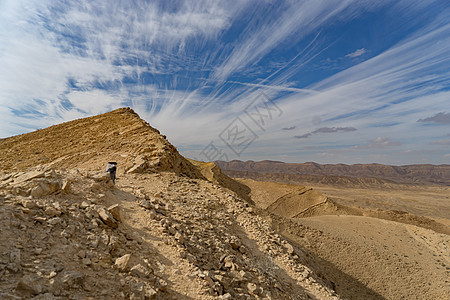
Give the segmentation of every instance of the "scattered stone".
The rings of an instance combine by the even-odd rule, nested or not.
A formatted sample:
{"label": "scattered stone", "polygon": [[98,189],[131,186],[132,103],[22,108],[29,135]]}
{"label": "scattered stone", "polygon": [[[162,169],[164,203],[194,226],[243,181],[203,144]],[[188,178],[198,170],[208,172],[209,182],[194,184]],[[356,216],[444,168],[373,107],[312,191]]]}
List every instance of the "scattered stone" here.
{"label": "scattered stone", "polygon": [[138,204],[142,207],[148,209],[152,209],[153,207],[150,201],[143,199],[142,199],[138,201]]}
{"label": "scattered stone", "polygon": [[55,208],[50,206],[46,208],[44,212],[47,216],[52,217],[60,216],[61,215],[61,211],[59,211]]}
{"label": "scattered stone", "polygon": [[39,277],[38,277],[34,274],[30,274],[23,276],[16,286],[16,291],[23,294],[28,295],[35,295],[39,294],[43,292],[43,288],[39,281]]}
{"label": "scattered stone", "polygon": [[25,208],[32,209],[38,208],[38,207],[35,201],[31,200],[30,200],[25,199],[21,201],[21,205]]}
{"label": "scattered stone", "polygon": [[81,258],[85,258],[86,256],[86,251],[82,249],[83,250],[80,250],[77,254],[78,257]]}
{"label": "scattered stone", "polygon": [[254,294],[257,290],[258,289],[257,285],[251,282],[250,281],[247,285],[248,292],[251,294]]}
{"label": "scattered stone", "polygon": [[61,190],[62,190],[67,193],[71,192],[70,191],[71,181],[69,179],[65,179],[62,184]]}
{"label": "scattered stone", "polygon": [[34,216],[33,219],[37,222],[41,223],[42,224],[46,222],[47,218],[38,216]]}
{"label": "scattered stone", "polygon": [[145,291],[145,299],[156,299],[157,293],[158,293],[154,288],[150,286],[146,286]]}
{"label": "scattered stone", "polygon": [[292,254],[290,255],[294,254],[295,251],[294,250],[293,246],[290,244],[286,242],[284,246],[289,254]]}
{"label": "scattered stone", "polygon": [[150,274],[149,270],[145,268],[145,267],[140,264],[138,264],[134,266],[130,269],[130,273],[134,276],[137,277],[144,278],[148,277]]}
{"label": "scattered stone", "polygon": [[112,216],[118,221],[121,221],[120,210],[120,208],[118,204],[116,204],[111,206],[107,209]]}
{"label": "scattered stone", "polygon": [[97,211],[101,220],[107,225],[113,228],[117,228],[118,226],[117,222],[109,212],[103,207],[102,207],[97,210]]}
{"label": "scattered stone", "polygon": [[62,280],[63,285],[64,283],[65,288],[74,288],[82,286],[84,279],[84,275],[81,273],[77,271],[66,271],[63,273]]}
{"label": "scattered stone", "polygon": [[174,237],[175,237],[175,238],[180,244],[184,244],[185,243],[185,239],[184,238],[181,234],[182,233],[177,232]]}
{"label": "scattered stone", "polygon": [[117,258],[115,262],[115,266],[118,270],[122,272],[126,271],[129,265],[130,260],[131,258],[131,254],[126,254],[121,257]]}
{"label": "scattered stone", "polygon": [[59,181],[53,180],[46,180],[48,181],[43,181],[41,182],[31,190],[31,196],[35,197],[39,197],[49,195],[59,190],[60,189],[60,185]]}
{"label": "scattered stone", "polygon": [[236,239],[232,241],[231,240],[230,244],[233,250],[238,250],[241,245],[240,241]]}
{"label": "scattered stone", "polygon": [[47,223],[53,226],[61,223],[62,221],[62,219],[58,217],[57,217],[47,220]]}

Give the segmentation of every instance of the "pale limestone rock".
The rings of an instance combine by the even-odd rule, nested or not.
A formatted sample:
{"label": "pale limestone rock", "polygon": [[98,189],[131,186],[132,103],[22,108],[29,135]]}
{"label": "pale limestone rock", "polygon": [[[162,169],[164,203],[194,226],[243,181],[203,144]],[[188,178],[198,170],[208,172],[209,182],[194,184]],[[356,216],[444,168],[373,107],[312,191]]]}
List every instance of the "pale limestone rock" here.
{"label": "pale limestone rock", "polygon": [[97,211],[101,220],[107,225],[113,228],[117,228],[118,226],[117,222],[113,217],[110,212],[109,212],[104,208],[102,207],[97,210]]}
{"label": "pale limestone rock", "polygon": [[120,210],[120,208],[118,204],[116,204],[111,206],[107,209],[109,212],[117,221],[121,221]]}
{"label": "pale limestone rock", "polygon": [[62,190],[67,193],[71,192],[70,191],[71,181],[69,179],[65,179],[62,184],[61,190]]}
{"label": "pale limestone rock", "polygon": [[35,178],[44,177],[45,173],[46,172],[40,171],[31,171],[17,177],[14,179],[14,183],[17,184],[25,182]]}
{"label": "pale limestone rock", "polygon": [[130,260],[131,258],[131,254],[126,254],[121,257],[117,258],[115,262],[115,266],[118,270],[122,272],[126,271],[129,265]]}
{"label": "pale limestone rock", "polygon": [[60,185],[59,181],[53,180],[47,180],[41,182],[31,190],[31,193],[30,193],[32,197],[40,197],[52,194],[60,189]]}
{"label": "pale limestone rock", "polygon": [[150,274],[149,270],[140,264],[138,264],[134,266],[130,269],[130,272],[133,276],[137,277],[144,278],[148,277]]}
{"label": "pale limestone rock", "polygon": [[292,245],[288,243],[287,242],[284,246],[289,254],[294,254],[294,249]]}

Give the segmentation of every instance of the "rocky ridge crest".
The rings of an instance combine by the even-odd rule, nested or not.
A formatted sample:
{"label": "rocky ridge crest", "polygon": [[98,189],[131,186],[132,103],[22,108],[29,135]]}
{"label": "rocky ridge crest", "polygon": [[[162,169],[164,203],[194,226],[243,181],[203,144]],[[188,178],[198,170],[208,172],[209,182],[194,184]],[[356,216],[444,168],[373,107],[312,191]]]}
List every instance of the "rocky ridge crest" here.
{"label": "rocky ridge crest", "polygon": [[[234,183],[212,167],[206,172],[183,158],[167,140],[128,109],[121,109],[100,116],[74,121],[1,141],[0,200],[0,276],[0,299],[270,299],[340,299],[332,289],[333,284],[313,272],[315,262],[299,248],[294,246],[274,231],[264,211],[257,208],[220,183]],[[119,161],[119,175],[116,186],[102,170],[108,160]]]}

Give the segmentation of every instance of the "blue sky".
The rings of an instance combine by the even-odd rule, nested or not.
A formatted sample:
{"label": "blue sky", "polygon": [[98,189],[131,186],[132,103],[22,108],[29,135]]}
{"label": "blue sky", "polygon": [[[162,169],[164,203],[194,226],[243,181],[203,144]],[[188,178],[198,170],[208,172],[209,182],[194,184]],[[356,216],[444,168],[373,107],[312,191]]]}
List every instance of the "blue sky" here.
{"label": "blue sky", "polygon": [[94,1],[0,0],[0,138],[28,132],[66,121],[97,114],[125,106],[131,107],[153,126],[159,129],[185,156],[201,160],[228,159],[277,160],[289,162],[315,161],[321,163],[384,163],[397,165],[419,163],[450,164],[450,2],[446,0],[340,0],[282,1]]}

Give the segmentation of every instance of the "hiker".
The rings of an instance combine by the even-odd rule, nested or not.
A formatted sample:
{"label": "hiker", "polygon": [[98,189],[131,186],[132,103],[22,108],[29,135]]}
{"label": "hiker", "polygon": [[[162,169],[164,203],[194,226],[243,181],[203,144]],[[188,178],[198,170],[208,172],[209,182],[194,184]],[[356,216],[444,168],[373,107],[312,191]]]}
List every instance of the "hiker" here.
{"label": "hiker", "polygon": [[108,162],[107,169],[106,167],[106,172],[109,172],[111,180],[113,181],[113,184],[115,184],[116,174],[117,166],[117,162]]}

